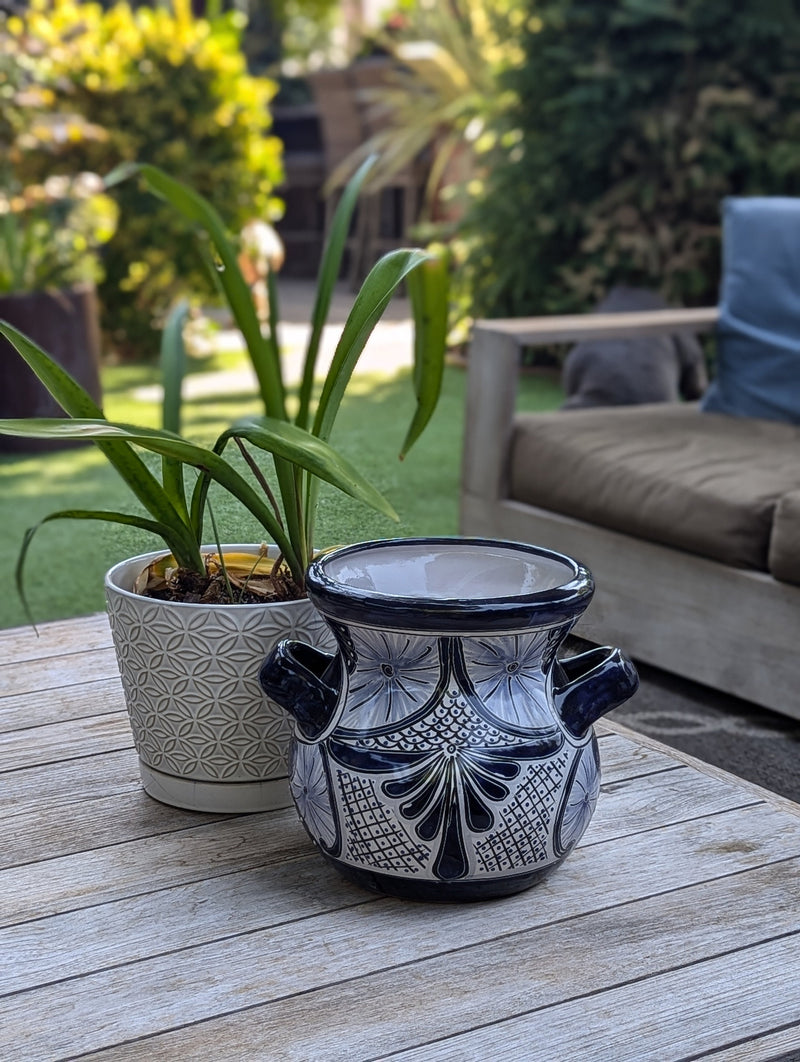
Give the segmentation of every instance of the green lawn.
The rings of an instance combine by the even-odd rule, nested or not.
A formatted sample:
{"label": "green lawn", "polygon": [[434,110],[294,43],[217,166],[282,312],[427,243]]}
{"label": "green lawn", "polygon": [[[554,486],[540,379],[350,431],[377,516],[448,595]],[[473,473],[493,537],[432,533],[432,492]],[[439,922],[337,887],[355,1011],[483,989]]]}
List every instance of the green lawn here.
{"label": "green lawn", "polygon": [[[321,492],[318,541],[322,546],[384,537],[457,533],[458,492],[465,386],[464,370],[447,368],[441,403],[428,430],[402,464],[396,457],[412,408],[411,388],[404,373],[397,377],[360,376],[353,379],[332,440],[390,500],[402,519],[398,524],[329,489]],[[27,622],[14,588],[13,571],[23,531],[53,510],[70,507],[131,509],[129,491],[93,446],[44,456],[0,458],[0,509],[6,545],[0,570],[0,629]],[[69,520],[45,525],[39,532],[28,555],[25,584],[36,621],[81,615],[104,609],[103,574],[115,561],[162,545],[153,536],[133,528]],[[105,413],[110,419],[158,426],[157,404],[136,398],[136,389],[157,382],[158,370],[147,366],[106,367],[103,376]],[[185,403],[184,434],[200,442],[210,443],[233,419],[259,409],[251,394],[227,394]],[[257,524],[224,495],[212,494],[212,503],[223,542],[253,542],[263,538]],[[554,408],[561,402],[561,390],[551,378],[524,377],[520,405],[528,410]],[[203,364],[203,370],[223,367],[218,360]],[[229,369],[238,359],[226,355],[224,367]]]}

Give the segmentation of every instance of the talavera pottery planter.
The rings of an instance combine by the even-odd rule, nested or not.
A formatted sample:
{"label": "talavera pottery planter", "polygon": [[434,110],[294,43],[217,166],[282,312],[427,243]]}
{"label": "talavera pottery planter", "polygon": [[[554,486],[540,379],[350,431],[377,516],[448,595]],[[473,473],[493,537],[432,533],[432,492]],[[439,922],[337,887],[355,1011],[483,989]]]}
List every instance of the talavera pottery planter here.
{"label": "talavera pottery planter", "polygon": [[616,649],[600,648],[558,663],[557,649],[593,596],[592,575],[576,561],[551,551],[522,544],[472,539],[417,539],[366,543],[337,550],[313,562],[308,574],[308,593],[336,636],[339,651],[333,656],[296,640],[284,640],[269,655],[260,674],[264,689],[295,717],[290,764],[290,786],[299,814],[319,850],[346,878],[375,891],[419,900],[472,900],[508,895],[529,887],[560,863],[576,844],[589,823],[599,793],[599,757],[591,723],[635,693],[639,681],[632,663]]}
{"label": "talavera pottery planter", "polygon": [[[278,604],[217,605],[162,602],[133,593],[134,580],[152,560],[164,554],[160,551],[125,560],[108,571],[105,582],[108,613],[144,789],[161,802],[191,810],[233,813],[257,812],[291,805],[287,779],[287,755],[290,731],[284,712],[264,695],[257,677],[265,653],[286,636],[300,638],[327,649],[336,646],[329,629],[308,599]],[[257,553],[258,546],[231,545],[224,550]]]}

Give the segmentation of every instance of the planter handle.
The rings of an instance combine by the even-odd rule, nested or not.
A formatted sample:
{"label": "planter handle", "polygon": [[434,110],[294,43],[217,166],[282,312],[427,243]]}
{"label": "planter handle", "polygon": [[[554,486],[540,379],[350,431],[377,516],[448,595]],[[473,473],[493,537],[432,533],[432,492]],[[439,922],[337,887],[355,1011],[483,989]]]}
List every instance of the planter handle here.
{"label": "planter handle", "polygon": [[639,678],[633,663],[619,649],[601,647],[558,662],[567,680],[553,689],[556,709],[565,727],[576,737],[583,737],[591,725],[602,716],[631,697],[638,690]]}
{"label": "planter handle", "polygon": [[300,734],[308,740],[314,741],[322,734],[332,720],[342,683],[341,656],[322,652],[300,641],[282,640],[270,653],[262,666],[259,677],[261,685],[267,695],[295,719]]}

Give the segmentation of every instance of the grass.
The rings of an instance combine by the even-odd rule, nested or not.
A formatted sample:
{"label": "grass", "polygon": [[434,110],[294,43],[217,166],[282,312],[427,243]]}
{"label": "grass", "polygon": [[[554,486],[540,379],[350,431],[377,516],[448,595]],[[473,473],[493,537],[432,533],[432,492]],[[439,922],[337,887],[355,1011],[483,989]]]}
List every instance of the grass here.
{"label": "grass", "polygon": [[[466,377],[462,368],[447,368],[441,401],[430,426],[403,463],[396,458],[412,408],[411,388],[402,375],[395,377],[365,375],[354,377],[342,408],[332,440],[389,499],[401,517],[399,525],[330,489],[321,492],[318,528],[320,546],[397,536],[458,533],[458,491]],[[6,547],[0,560],[0,629],[27,623],[14,586],[14,567],[23,532],[51,511],[71,507],[130,510],[133,504],[125,485],[93,446],[45,455],[0,458],[0,510]],[[29,552],[26,568],[26,590],[37,623],[104,610],[103,575],[112,564],[131,555],[162,547],[160,541],[139,529],[77,521],[56,521],[41,528]],[[110,419],[158,427],[158,406],[137,393],[159,379],[155,366],[109,366],[103,371],[104,409]],[[191,399],[184,407],[184,434],[207,445],[236,417],[260,411],[250,392]],[[212,492],[212,508],[224,542],[258,542],[264,537],[259,527],[228,496]],[[520,407],[531,410],[556,408],[562,397],[558,383],[547,377],[523,377]],[[219,358],[202,364],[203,372],[224,367]],[[236,367],[236,356],[225,356],[224,369]]]}

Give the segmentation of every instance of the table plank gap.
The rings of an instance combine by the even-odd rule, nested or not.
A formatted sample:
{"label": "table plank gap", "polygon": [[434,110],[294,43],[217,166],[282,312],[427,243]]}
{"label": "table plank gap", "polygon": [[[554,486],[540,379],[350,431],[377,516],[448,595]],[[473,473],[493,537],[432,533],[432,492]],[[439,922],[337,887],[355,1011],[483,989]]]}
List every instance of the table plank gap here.
{"label": "table plank gap", "polygon": [[115,843],[89,851],[75,853],[0,870],[0,927],[48,915],[96,906],[115,900],[171,886],[212,879],[224,873],[276,863],[308,854],[313,846],[292,808],[281,811],[237,818],[224,817],[208,823],[186,826],[161,835],[157,840],[158,859],[154,859],[154,839],[147,837]]}
{"label": "table plank gap", "polygon": [[675,760],[703,774],[721,779],[749,791],[760,798],[775,805],[787,813],[800,818],[800,804],[739,776],[735,776],[719,767],[705,762],[681,750],[670,747],[655,739],[632,730],[628,727],[605,718],[602,723],[608,731],[625,738],[634,744],[669,756]]}
{"label": "table plank gap", "polygon": [[45,766],[63,760],[85,758],[89,752],[95,755],[99,753],[113,752],[132,747],[133,739],[127,715],[118,711],[105,714],[48,724],[0,734],[0,760],[3,772],[34,766]]}
{"label": "table plank gap", "polygon": [[695,1055],[682,1062],[694,1062],[702,1058],[706,1062],[754,1062],[754,1060],[769,1060],[769,1062],[796,1062],[800,1052],[800,1023],[793,1021],[764,1036],[739,1039],[718,1050]]}

